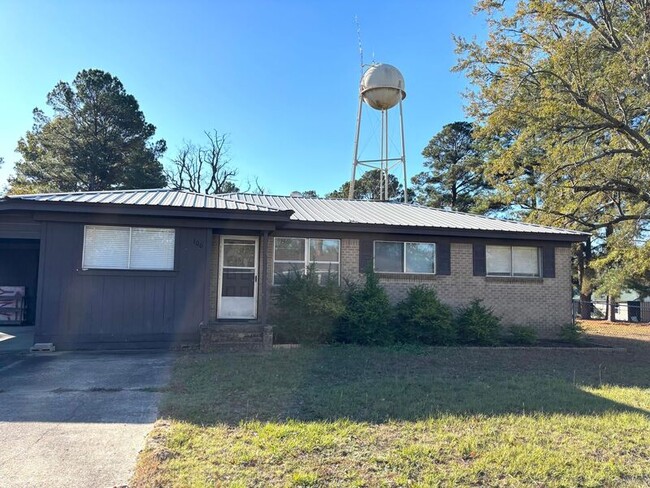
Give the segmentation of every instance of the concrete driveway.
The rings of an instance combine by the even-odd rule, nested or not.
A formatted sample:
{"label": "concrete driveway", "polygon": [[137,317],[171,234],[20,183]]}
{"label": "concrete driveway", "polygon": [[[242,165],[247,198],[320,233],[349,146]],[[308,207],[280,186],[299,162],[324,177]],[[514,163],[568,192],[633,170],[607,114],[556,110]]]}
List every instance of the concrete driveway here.
{"label": "concrete driveway", "polygon": [[161,389],[168,383],[173,355],[161,353],[108,354],[54,353],[50,355],[17,357],[14,362],[0,369],[0,487],[110,487],[126,485],[131,475],[139,451],[156,418]]}

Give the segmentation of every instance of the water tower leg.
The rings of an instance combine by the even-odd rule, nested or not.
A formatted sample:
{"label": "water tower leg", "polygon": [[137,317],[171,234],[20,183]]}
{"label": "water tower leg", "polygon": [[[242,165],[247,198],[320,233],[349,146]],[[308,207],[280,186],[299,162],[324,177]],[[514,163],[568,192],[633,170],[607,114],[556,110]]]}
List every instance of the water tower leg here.
{"label": "water tower leg", "polygon": [[356,124],[356,129],[354,145],[354,153],[351,178],[349,185],[349,190],[348,199],[353,201],[354,197],[355,184],[356,176],[356,168],[358,164],[358,151],[360,132],[363,102],[362,96],[360,94],[359,99],[359,103],[357,119]]}
{"label": "water tower leg", "polygon": [[408,204],[408,196],[407,173],[406,163],[405,144],[404,127],[402,98],[400,97],[399,105],[400,117],[400,127],[401,139],[402,159],[403,170],[404,184],[404,202]]}
{"label": "water tower leg", "polygon": [[385,166],[384,177],[384,200],[387,201],[389,200],[389,131],[388,120],[389,118],[387,110],[386,113],[385,129],[384,138],[384,147],[385,145],[384,153],[385,161],[384,168]]}
{"label": "water tower leg", "polygon": [[384,152],[384,141],[385,127],[386,111],[382,109],[381,114],[380,143],[379,154],[379,174],[378,172],[379,180],[379,194],[375,197],[381,202],[384,198],[384,161],[385,157]]}

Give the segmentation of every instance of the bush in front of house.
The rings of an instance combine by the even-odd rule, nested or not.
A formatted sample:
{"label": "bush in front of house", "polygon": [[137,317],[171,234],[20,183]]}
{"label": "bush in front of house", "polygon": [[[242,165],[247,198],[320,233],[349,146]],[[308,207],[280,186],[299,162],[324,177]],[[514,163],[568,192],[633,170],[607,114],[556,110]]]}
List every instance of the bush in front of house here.
{"label": "bush in front of house", "polygon": [[335,328],[338,320],[345,311],[345,301],[336,275],[320,277],[311,266],[306,273],[298,272],[292,272],[283,278],[281,285],[277,289],[277,294],[274,298],[275,303],[274,322],[274,340],[278,343],[300,343],[305,344],[328,343],[333,341]]}
{"label": "bush in front of house", "polygon": [[532,345],[536,344],[538,340],[538,336],[537,331],[533,328],[529,326],[516,325],[509,327],[508,332],[506,339],[510,344],[521,345]]}
{"label": "bush in front of house", "polygon": [[565,324],[561,327],[559,335],[561,341],[573,344],[578,344],[584,341],[585,335],[585,330],[578,322]]}
{"label": "bush in front of house", "polygon": [[393,308],[390,303],[388,296],[374,272],[368,271],[365,277],[365,282],[363,286],[353,283],[348,286],[345,310],[341,317],[335,334],[336,340],[341,342],[365,345],[385,345],[393,343],[395,338],[392,326]]}
{"label": "bush in front of house", "polygon": [[474,300],[466,307],[460,309],[457,318],[457,325],[459,341],[465,344],[476,345],[496,345],[500,342],[501,330],[501,326],[499,318],[495,316],[491,309],[482,305],[481,300]]}
{"label": "bush in front of house", "polygon": [[396,306],[395,321],[394,327],[397,341],[407,343],[419,343],[429,345],[451,345],[457,341],[457,333],[451,308],[440,301],[433,289],[421,285],[410,288],[405,299]]}

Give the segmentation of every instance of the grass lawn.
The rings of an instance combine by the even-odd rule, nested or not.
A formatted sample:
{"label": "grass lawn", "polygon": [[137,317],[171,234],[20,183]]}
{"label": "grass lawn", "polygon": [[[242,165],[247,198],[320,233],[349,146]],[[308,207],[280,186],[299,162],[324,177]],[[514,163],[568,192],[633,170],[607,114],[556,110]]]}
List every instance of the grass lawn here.
{"label": "grass lawn", "polygon": [[627,352],[575,350],[515,350],[444,348],[384,348],[330,347],[277,350],[269,354],[182,355],[176,363],[173,379],[162,405],[162,416],[139,459],[132,486],[525,486],[650,486],[650,327],[636,327],[630,336],[606,329],[591,331],[601,344],[610,340],[629,348]]}

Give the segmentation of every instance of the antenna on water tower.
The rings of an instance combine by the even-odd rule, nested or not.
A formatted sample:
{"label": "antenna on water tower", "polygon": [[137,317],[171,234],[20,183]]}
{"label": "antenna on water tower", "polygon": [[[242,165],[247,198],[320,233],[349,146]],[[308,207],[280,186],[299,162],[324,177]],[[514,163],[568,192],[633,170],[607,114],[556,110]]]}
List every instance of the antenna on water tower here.
{"label": "antenna on water tower", "polygon": [[[354,156],[348,198],[353,200],[357,166],[363,166],[379,170],[380,180],[380,200],[389,200],[389,177],[391,170],[401,165],[403,170],[404,186],[404,201],[408,202],[407,187],[407,181],[402,101],[406,96],[404,78],[398,69],[391,65],[373,63],[362,75],[359,90],[359,101],[354,148]],[[372,108],[381,112],[381,132],[379,157],[374,159],[359,160],[359,140],[364,102]],[[388,132],[389,110],[399,105],[399,122],[401,141],[401,155],[390,157]]]}
{"label": "antenna on water tower", "polygon": [[364,62],[363,55],[363,50],[360,24],[357,16],[355,16],[355,21],[357,29],[358,47],[359,48],[360,62],[361,75],[363,75]]}

